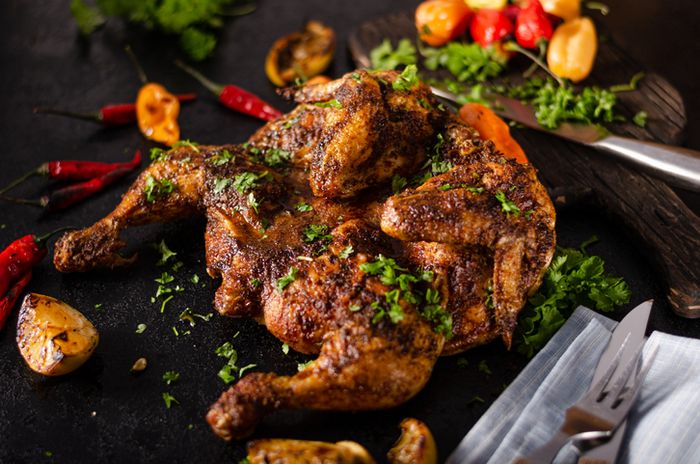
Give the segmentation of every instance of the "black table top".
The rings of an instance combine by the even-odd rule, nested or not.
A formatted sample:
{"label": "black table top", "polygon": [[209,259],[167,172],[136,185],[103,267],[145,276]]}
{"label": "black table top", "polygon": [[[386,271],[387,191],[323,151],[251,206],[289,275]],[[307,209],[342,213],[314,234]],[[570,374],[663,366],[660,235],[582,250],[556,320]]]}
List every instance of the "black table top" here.
{"label": "black table top", "polygon": [[[234,342],[242,365],[256,362],[258,370],[292,374],[305,356],[282,353],[280,343],[254,322],[217,317],[189,329],[177,317],[186,306],[199,313],[209,313],[216,282],[209,282],[204,269],[203,220],[194,218],[171,224],[149,226],[126,234],[133,250],[141,252],[138,264],[127,269],[78,275],[57,274],[48,259],[38,266],[29,290],[61,298],[85,313],[101,333],[100,346],[83,368],[63,378],[45,379],[31,372],[22,361],[14,342],[16,315],[0,335],[0,462],[225,462],[235,461],[244,455],[243,443],[226,444],[214,436],[202,419],[208,407],[226,386],[215,376],[224,362],[213,350],[240,331]],[[180,52],[172,41],[112,22],[88,41],[79,39],[65,2],[28,2],[9,0],[0,3],[0,61],[5,72],[0,73],[0,136],[4,149],[0,185],[48,159],[90,159],[113,161],[128,159],[137,147],[147,152],[150,146],[133,127],[105,130],[84,122],[33,115],[32,107],[47,105],[92,111],[105,103],[132,101],[140,84],[122,48],[127,37],[150,77],[177,92],[195,90],[201,98],[183,108],[180,121],[184,137],[206,144],[241,143],[260,123],[229,111],[171,64]],[[426,421],[435,434],[443,459],[527,361],[494,343],[453,358],[440,359],[428,387],[407,404],[389,411],[358,413],[283,412],[265,421],[252,438],[273,437],[359,441],[380,459],[398,435],[398,424],[403,417],[413,416]],[[402,0],[335,2],[321,0],[259,1],[255,14],[227,22],[214,57],[197,67],[218,81],[235,83],[286,109],[264,76],[264,57],[274,38],[297,29],[305,19],[314,18],[328,22],[338,33],[338,50],[331,73],[337,75],[352,68],[344,41],[351,29],[366,19],[416,5]],[[689,119],[688,146],[700,150],[700,90],[697,85],[700,48],[695,29],[700,15],[694,2],[616,1],[607,2],[613,11],[601,21],[607,24],[613,38],[643,65],[667,77],[684,95]],[[633,306],[650,297],[657,299],[650,328],[700,338],[700,322],[681,319],[669,311],[658,275],[624,232],[592,211],[573,210],[559,215],[557,231],[561,245],[574,246],[596,233],[602,240],[590,250],[604,257],[609,270],[628,279],[633,293],[631,304],[611,316],[619,318]],[[42,217],[37,211],[14,205],[0,205],[0,241],[3,245],[28,232],[42,233],[63,225],[85,226],[106,215],[114,206],[133,176],[86,203],[62,213]],[[148,245],[164,239],[186,265],[175,277],[187,288],[162,315],[149,300],[158,285],[152,280],[160,275],[156,253]],[[23,196],[39,196],[47,185],[36,179],[16,191]],[[150,365],[142,375],[132,375],[128,368],[143,355]],[[695,212],[700,213],[700,195],[678,192]],[[167,387],[160,377],[168,369],[181,373],[179,382]],[[160,395],[167,390],[181,402],[167,410]],[[485,359],[493,374],[487,375],[476,368]],[[205,286],[188,283],[195,272]],[[148,325],[144,334],[134,333],[139,322]]]}

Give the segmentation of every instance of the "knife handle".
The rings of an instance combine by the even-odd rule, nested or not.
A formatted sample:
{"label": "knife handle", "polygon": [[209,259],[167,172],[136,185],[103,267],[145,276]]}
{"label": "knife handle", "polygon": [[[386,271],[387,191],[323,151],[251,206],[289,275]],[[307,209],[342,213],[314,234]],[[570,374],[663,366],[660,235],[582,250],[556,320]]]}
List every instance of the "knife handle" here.
{"label": "knife handle", "polygon": [[696,191],[700,191],[700,152],[686,148],[633,139],[619,136],[611,135],[589,145],[604,150],[647,169],[651,173],[660,177],[674,185]]}

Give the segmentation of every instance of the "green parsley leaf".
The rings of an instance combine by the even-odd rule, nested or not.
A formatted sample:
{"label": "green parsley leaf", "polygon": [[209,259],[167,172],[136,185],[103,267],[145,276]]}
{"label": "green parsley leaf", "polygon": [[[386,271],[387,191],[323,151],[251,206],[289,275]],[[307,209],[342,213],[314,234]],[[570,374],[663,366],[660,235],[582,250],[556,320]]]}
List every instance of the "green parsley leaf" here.
{"label": "green parsley leaf", "polygon": [[246,370],[249,370],[258,366],[255,364],[248,364],[248,365],[241,367],[238,372],[239,378],[243,376]]}
{"label": "green parsley leaf", "polygon": [[177,253],[172,251],[167,245],[163,239],[156,245],[156,249],[160,252],[161,256],[159,260],[157,261],[156,265],[161,266],[165,264],[173,257],[177,255]]}
{"label": "green parsley leaf", "polygon": [[515,216],[519,215],[521,211],[515,203],[508,199],[503,191],[498,191],[494,196],[501,204],[502,211],[509,216],[512,214]]}
{"label": "green parsley leaf", "polygon": [[269,174],[266,170],[264,173],[258,174],[251,172],[244,172],[240,174],[236,175],[233,181],[233,186],[240,194],[247,192],[247,191],[256,187],[260,181],[268,178]]}
{"label": "green parsley leaf", "polygon": [[171,148],[174,149],[183,147],[187,147],[191,149],[196,152],[199,152],[199,147],[198,149],[199,144],[195,142],[193,142],[187,139],[183,140],[180,140],[174,143]]}
{"label": "green parsley leaf", "polygon": [[476,43],[451,42],[444,47],[438,49],[429,47],[421,49],[421,53],[425,59],[424,64],[427,69],[434,71],[440,68],[445,68],[453,74],[459,82],[482,82],[498,76],[504,71],[508,58],[494,46],[484,48]]}
{"label": "green parsley leaf", "polygon": [[299,372],[300,372],[308,368],[313,362],[313,360],[309,360],[309,361],[302,363],[298,363],[297,367],[298,371]]}
{"label": "green parsley leaf", "polygon": [[247,201],[248,205],[249,206],[257,213],[259,212],[259,208],[260,204],[259,203],[256,199],[253,192],[250,192],[247,197]]}
{"label": "green parsley leaf", "polygon": [[167,371],[163,374],[162,378],[164,382],[168,385],[175,382],[180,379],[180,375],[178,372],[174,371]]}
{"label": "green parsley leaf", "polygon": [[639,112],[635,114],[633,118],[633,122],[638,126],[642,128],[646,126],[648,115],[645,111],[639,111]]}
{"label": "green parsley leaf", "polygon": [[298,273],[298,269],[293,266],[289,268],[288,274],[277,280],[276,285],[278,292],[282,293],[286,287],[290,284],[295,280]]}
{"label": "green parsley leaf", "polygon": [[416,50],[412,43],[409,39],[401,39],[398,43],[396,49],[393,49],[390,39],[384,39],[384,41],[370,52],[370,59],[372,64],[372,68],[376,70],[391,70],[395,69],[401,65],[409,65],[417,63]]}
{"label": "green parsley leaf", "polygon": [[361,310],[362,308],[360,305],[356,304],[351,304],[349,307],[349,311],[353,312],[357,312]]}
{"label": "green parsley leaf", "polygon": [[327,108],[331,107],[333,108],[340,109],[343,107],[341,103],[336,99],[333,99],[328,101],[322,102],[317,102],[313,105],[321,108]]}
{"label": "green parsley leaf", "polygon": [[164,178],[157,181],[152,175],[148,175],[146,179],[146,184],[144,190],[144,195],[147,203],[154,203],[157,199],[166,197],[175,190],[175,185],[169,180]]}
{"label": "green parsley leaf", "polygon": [[609,88],[610,91],[616,93],[621,92],[632,91],[637,89],[639,81],[645,76],[645,72],[639,72],[632,76],[630,82],[626,84],[622,84],[614,85]]}
{"label": "green parsley leaf", "polygon": [[211,32],[205,31],[196,27],[189,27],[183,31],[180,37],[180,46],[185,53],[195,61],[202,61],[211,54],[216,46],[217,42],[215,35]]}
{"label": "green parsley leaf", "polygon": [[173,296],[171,295],[169,296],[163,300],[163,301],[160,308],[160,313],[164,313],[166,305],[169,301],[173,299]]}
{"label": "green parsley leaf", "polygon": [[208,162],[215,166],[221,166],[235,160],[235,155],[231,153],[231,152],[227,150],[222,151],[217,153],[208,159]]}
{"label": "green parsley leaf", "polygon": [[296,210],[300,212],[308,212],[313,210],[312,206],[302,201],[298,203],[295,207]]}
{"label": "green parsley leaf", "polygon": [[302,238],[305,243],[312,243],[319,240],[324,241],[332,240],[332,235],[328,233],[329,231],[329,227],[325,225],[319,224],[311,224],[305,228],[302,233],[304,238]]}
{"label": "green parsley leaf", "polygon": [[278,168],[287,164],[291,159],[292,153],[288,151],[275,148],[270,148],[265,153],[264,160],[263,160],[266,165],[273,168]]}
{"label": "green parsley leaf", "polygon": [[197,284],[199,283],[200,279],[198,275],[198,274],[194,273],[190,279],[190,282],[196,285]]}
{"label": "green parsley leaf", "polygon": [[492,372],[487,364],[486,360],[481,360],[478,366],[479,373],[480,372],[490,376]]}
{"label": "green parsley leaf", "polygon": [[140,323],[139,325],[138,323],[135,333],[140,334],[144,332],[146,330],[147,326],[146,324]]}
{"label": "green parsley leaf", "polygon": [[405,188],[408,183],[406,178],[397,174],[392,177],[392,190],[394,194],[398,193]]}
{"label": "green parsley leaf", "polygon": [[261,281],[260,280],[256,278],[252,278],[250,281],[251,285],[255,288],[259,287],[261,285]]}
{"label": "green parsley leaf", "polygon": [[340,259],[347,259],[354,251],[354,249],[352,245],[347,245],[338,255]]}
{"label": "green parsley leaf", "polygon": [[100,309],[103,305],[102,303],[98,303],[94,305],[95,310],[96,309]]}
{"label": "green parsley leaf", "polygon": [[228,178],[217,178],[215,182],[215,185],[213,191],[214,194],[218,194],[220,193],[229,186],[232,182],[232,180]]}
{"label": "green parsley leaf", "polygon": [[406,66],[404,70],[403,70],[392,84],[393,90],[400,91],[408,91],[413,88],[419,85],[420,81],[417,74],[417,67],[413,64]]}
{"label": "green parsley leaf", "polygon": [[281,348],[283,353],[286,355],[289,353],[289,349],[290,349],[288,344],[287,343],[283,343]]}
{"label": "green parsley leaf", "polygon": [[229,384],[236,380],[236,376],[234,366],[229,365],[231,364],[225,364],[216,375],[226,384]]}
{"label": "green parsley leaf", "polygon": [[82,0],[72,0],[70,4],[70,11],[74,18],[82,35],[87,36],[105,24],[106,19],[99,9],[89,6]]}
{"label": "green parsley leaf", "polygon": [[172,404],[174,403],[176,404],[180,404],[178,400],[169,393],[167,392],[162,392],[162,397],[165,403],[166,409],[170,409]]}
{"label": "green parsley leaf", "polygon": [[468,360],[465,358],[459,358],[457,361],[457,366],[461,368],[466,368],[469,364]]}

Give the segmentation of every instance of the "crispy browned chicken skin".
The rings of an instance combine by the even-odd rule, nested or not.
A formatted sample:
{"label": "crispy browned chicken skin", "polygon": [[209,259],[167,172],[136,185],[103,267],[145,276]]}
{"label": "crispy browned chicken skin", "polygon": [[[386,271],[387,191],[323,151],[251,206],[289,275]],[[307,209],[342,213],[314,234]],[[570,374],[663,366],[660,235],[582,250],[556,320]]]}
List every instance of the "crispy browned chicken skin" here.
{"label": "crispy browned chicken skin", "polygon": [[[297,351],[320,355],[308,368],[292,376],[253,372],[243,377],[214,404],[206,417],[215,432],[224,439],[246,437],[266,414],[281,408],[352,410],[388,408],[408,400],[424,386],[439,355],[457,353],[500,336],[509,347],[518,314],[527,296],[536,290],[555,249],[554,209],[532,166],[506,160],[472,130],[442,108],[423,84],[407,84],[394,72],[371,73],[357,71],[327,84],[290,89],[283,92],[300,103],[292,112],[264,126],[242,146],[177,148],[145,170],[110,215],[88,228],[65,234],[57,244],[53,263],[63,273],[126,265],[136,257],[122,257],[120,232],[128,227],[204,213],[208,220],[205,238],[208,273],[223,280],[213,303],[218,312],[228,316],[250,316],[265,324],[271,333]],[[377,263],[392,263],[389,270],[376,270]]]}

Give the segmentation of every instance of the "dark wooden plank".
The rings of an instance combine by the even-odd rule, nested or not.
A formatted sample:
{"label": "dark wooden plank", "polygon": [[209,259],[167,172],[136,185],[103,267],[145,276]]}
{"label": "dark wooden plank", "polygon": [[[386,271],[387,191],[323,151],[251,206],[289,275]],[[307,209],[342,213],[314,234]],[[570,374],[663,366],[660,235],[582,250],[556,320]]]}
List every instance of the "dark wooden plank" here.
{"label": "dark wooden plank", "polygon": [[[591,191],[590,195],[577,195],[577,201],[584,201],[603,212],[626,229],[630,236],[640,244],[640,253],[649,254],[662,276],[668,288],[667,296],[673,310],[683,317],[700,319],[700,220],[665,183],[595,150],[558,139],[536,131],[515,129],[514,133],[523,146],[533,164],[539,168],[542,181],[551,189],[578,192]],[[629,121],[613,124],[609,128],[615,133],[645,140],[652,140],[670,144],[681,144],[686,124],[685,106],[678,91],[662,76],[652,73],[646,75],[636,91],[619,93],[620,109]],[[358,27],[349,38],[349,47],[358,66],[368,66],[366,58],[371,50],[387,37],[395,44],[402,38],[416,39],[411,12],[400,12],[367,22]],[[609,41],[602,41],[594,70],[586,84],[605,87],[626,82],[641,69],[624,51]],[[642,128],[632,123],[630,118],[641,109],[649,114],[646,127]],[[522,79],[517,64],[505,79],[515,83]],[[444,73],[432,73],[431,77],[445,77]],[[561,201],[571,201],[566,198],[554,199]]]}

